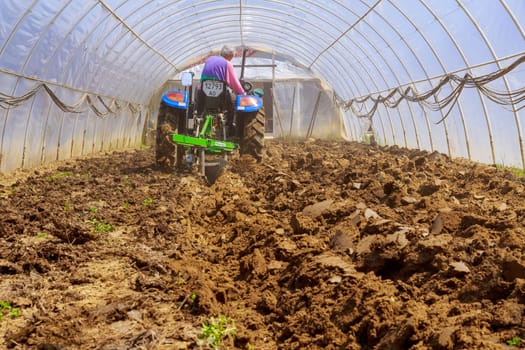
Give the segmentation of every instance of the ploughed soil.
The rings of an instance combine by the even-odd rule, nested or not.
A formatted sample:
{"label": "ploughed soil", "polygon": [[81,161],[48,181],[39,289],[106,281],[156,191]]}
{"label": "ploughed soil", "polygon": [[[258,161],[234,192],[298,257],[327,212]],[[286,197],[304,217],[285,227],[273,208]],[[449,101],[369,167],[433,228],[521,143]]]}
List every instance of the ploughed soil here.
{"label": "ploughed soil", "polygon": [[203,337],[205,325],[222,320],[228,321],[219,348],[240,349],[503,349],[524,346],[525,340],[525,180],[515,178],[510,171],[459,160],[437,153],[351,143],[318,141],[284,142],[267,140],[263,161],[257,164],[252,158],[233,156],[220,178],[210,187],[198,174],[163,172],[154,165],[154,149],[120,152],[62,163],[58,165],[4,177],[0,190],[0,303],[0,348],[31,349],[185,349],[212,348]]}

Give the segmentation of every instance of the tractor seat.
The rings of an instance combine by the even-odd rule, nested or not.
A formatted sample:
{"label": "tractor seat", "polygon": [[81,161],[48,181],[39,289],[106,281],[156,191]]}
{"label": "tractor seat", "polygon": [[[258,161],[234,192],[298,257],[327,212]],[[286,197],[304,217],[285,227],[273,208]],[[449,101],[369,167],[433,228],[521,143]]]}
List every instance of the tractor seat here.
{"label": "tractor seat", "polygon": [[219,80],[204,80],[201,84],[201,89],[198,90],[199,98],[203,101],[199,101],[202,107],[203,112],[217,111],[220,112],[225,110],[226,106],[225,100],[228,95],[226,82]]}

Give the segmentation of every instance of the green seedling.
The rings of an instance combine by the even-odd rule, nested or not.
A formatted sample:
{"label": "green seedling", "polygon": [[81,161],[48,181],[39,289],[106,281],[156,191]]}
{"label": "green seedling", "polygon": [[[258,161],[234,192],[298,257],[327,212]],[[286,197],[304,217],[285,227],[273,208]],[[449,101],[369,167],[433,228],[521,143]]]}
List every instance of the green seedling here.
{"label": "green seedling", "polygon": [[83,213],[86,214],[93,214],[95,213],[100,209],[96,207],[91,207],[87,210],[84,210]]}
{"label": "green seedling", "polygon": [[87,219],[85,222],[92,224],[94,226],[93,230],[98,233],[105,232],[110,232],[114,231],[114,227],[111,224],[107,223],[103,223],[99,222],[96,218],[91,218],[93,219]]}
{"label": "green seedling", "polygon": [[510,170],[516,177],[520,178],[524,178],[525,176],[525,170],[523,169],[518,168],[514,167],[511,167]]}
{"label": "green seedling", "polygon": [[0,301],[0,321],[3,320],[4,316],[11,317],[9,318],[14,318],[20,316],[20,312],[19,308],[13,308],[10,302],[2,301]]}
{"label": "green seedling", "polygon": [[34,236],[37,238],[46,238],[48,237],[48,233],[44,232],[39,232],[41,233],[38,233]]}
{"label": "green seedling", "polygon": [[149,205],[153,204],[153,199],[151,198],[146,198],[143,202],[142,204],[145,206],[149,206]]}
{"label": "green seedling", "polygon": [[515,167],[510,166],[506,166],[502,164],[496,164],[496,168],[502,170],[508,170],[515,176],[519,178],[524,178],[525,176],[525,169],[523,169]]}
{"label": "green seedling", "polygon": [[508,340],[507,339],[507,344],[512,347],[520,347],[521,343],[521,338],[518,336],[516,336],[512,338]]}
{"label": "green seedling", "polygon": [[[174,282],[174,286],[181,286],[185,284],[185,280],[184,277],[180,271],[179,273],[178,271],[177,276]],[[194,294],[193,292],[192,295]],[[191,295],[190,296],[191,298]]]}
{"label": "green seedling", "polygon": [[64,172],[59,172],[49,176],[46,178],[50,181],[62,179],[62,178],[67,177],[71,175],[71,173],[70,171],[66,171]]}
{"label": "green seedling", "polygon": [[5,187],[0,195],[1,198],[7,198],[14,193],[15,189],[15,187],[16,186],[12,185],[8,187]]}
{"label": "green seedling", "polygon": [[223,343],[225,339],[229,339],[232,343],[235,338],[236,330],[235,323],[233,319],[220,314],[218,318],[211,317],[209,322],[202,323],[201,329],[201,333],[199,337],[201,344],[207,346],[207,348],[216,350],[224,347]]}
{"label": "green seedling", "polygon": [[97,223],[96,225],[95,223],[94,231],[98,233],[103,232],[110,232],[114,231],[114,227],[111,224],[107,223]]}

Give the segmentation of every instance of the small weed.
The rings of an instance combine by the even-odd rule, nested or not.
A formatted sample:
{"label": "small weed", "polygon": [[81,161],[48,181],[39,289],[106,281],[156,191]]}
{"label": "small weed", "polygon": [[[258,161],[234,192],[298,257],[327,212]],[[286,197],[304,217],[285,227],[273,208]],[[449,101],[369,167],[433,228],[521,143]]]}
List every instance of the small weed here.
{"label": "small weed", "polygon": [[20,316],[20,312],[19,308],[13,308],[10,302],[2,301],[0,301],[0,321],[3,320],[4,316],[11,317],[9,318],[14,318]]}
{"label": "small weed", "polygon": [[68,200],[66,200],[64,206],[64,211],[68,212],[69,211],[71,210],[71,206]]}
{"label": "small weed", "polygon": [[3,189],[1,195],[0,193],[0,198],[7,198],[15,192],[15,187],[12,185],[8,187],[6,187]]}
{"label": "small weed", "polygon": [[100,209],[96,207],[91,207],[87,210],[84,210],[83,213],[86,214],[94,214]]}
{"label": "small weed", "polygon": [[523,169],[518,168],[514,167],[511,167],[510,170],[516,177],[520,178],[524,178],[525,176],[525,170]]}
{"label": "small weed", "polygon": [[70,171],[66,171],[64,172],[59,172],[49,176],[46,178],[50,181],[58,180],[71,175],[71,173]]}
{"label": "small weed", "polygon": [[178,272],[175,280],[174,285],[178,287],[184,285],[186,282],[181,272]]}
{"label": "small weed", "polygon": [[110,232],[114,231],[114,227],[111,224],[107,223],[97,223],[96,225],[95,223],[94,231],[98,233],[103,232]]}
{"label": "small weed", "polygon": [[124,203],[120,206],[124,209],[129,209],[131,205],[128,203],[126,202]]}
{"label": "small weed", "polygon": [[233,344],[234,337],[235,339],[236,329],[234,320],[230,318],[220,314],[218,318],[211,317],[209,322],[202,323],[201,329],[201,333],[199,337],[201,344],[206,346],[210,349],[218,349],[224,346],[223,341],[228,338]]}
{"label": "small weed", "polygon": [[154,203],[152,202],[154,202],[152,198],[146,198],[143,202],[142,204],[145,206],[149,206],[150,205]]}
{"label": "small weed", "polygon": [[106,232],[110,232],[114,231],[114,226],[108,223],[103,223],[99,222],[96,218],[91,218],[93,219],[87,219],[85,222],[92,224],[94,226],[93,230],[97,233]]}
{"label": "small weed", "polygon": [[11,308],[11,309],[8,314],[8,316],[12,318],[19,317],[21,315],[20,310],[19,308]]}
{"label": "small weed", "polygon": [[507,344],[512,347],[520,347],[521,343],[521,338],[518,336],[516,336],[512,338],[508,340],[507,339]]}
{"label": "small weed", "polygon": [[502,170],[507,170],[511,172],[512,174],[518,178],[524,178],[525,176],[525,169],[523,169],[511,166],[506,166],[502,164],[496,164],[496,168]]}
{"label": "small weed", "polygon": [[48,237],[48,233],[44,232],[39,232],[41,233],[38,233],[34,236],[37,238],[46,238]]}

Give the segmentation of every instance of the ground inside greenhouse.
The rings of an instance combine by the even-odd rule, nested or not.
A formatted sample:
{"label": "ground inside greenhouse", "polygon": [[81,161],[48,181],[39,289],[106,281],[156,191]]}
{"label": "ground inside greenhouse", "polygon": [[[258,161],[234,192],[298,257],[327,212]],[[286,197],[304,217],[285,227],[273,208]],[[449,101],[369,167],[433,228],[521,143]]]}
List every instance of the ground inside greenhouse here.
{"label": "ground inside greenhouse", "polygon": [[[268,140],[262,163],[234,155],[220,178],[210,187],[197,175],[166,172],[154,167],[154,149],[120,152],[60,163],[55,166],[3,176],[0,191],[0,309],[0,348],[29,349],[183,349],[207,348],[204,329],[218,330],[222,348],[239,349],[499,349],[523,347],[525,288],[525,183],[506,170],[449,158],[442,154],[352,143],[315,141],[283,142]],[[220,335],[221,320],[228,326]]]}

